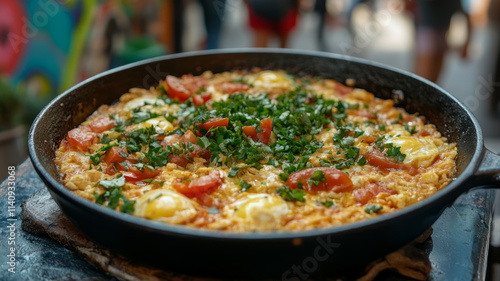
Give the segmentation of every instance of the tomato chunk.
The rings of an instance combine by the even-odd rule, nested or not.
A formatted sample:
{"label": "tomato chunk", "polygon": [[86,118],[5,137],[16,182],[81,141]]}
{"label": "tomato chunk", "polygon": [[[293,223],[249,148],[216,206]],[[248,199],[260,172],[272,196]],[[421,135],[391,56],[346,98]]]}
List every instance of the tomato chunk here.
{"label": "tomato chunk", "polygon": [[197,106],[201,105],[205,103],[204,99],[199,95],[193,95],[192,98],[193,104]]}
{"label": "tomato chunk", "polygon": [[[329,167],[316,167],[295,172],[290,175],[286,183],[286,185],[293,189],[299,189],[299,181],[302,185],[302,188],[307,191],[326,191],[343,192],[352,190],[353,184],[350,178],[346,174],[339,170],[335,168]],[[317,186],[315,183],[311,182],[311,178],[316,171],[321,171],[325,177],[325,181],[319,181]]]}
{"label": "tomato chunk", "polygon": [[222,183],[222,179],[220,175],[219,171],[212,171],[211,173],[205,176],[198,178],[190,180],[178,180],[173,183],[173,187],[179,192],[190,198],[194,197],[202,193],[206,193],[219,187]]}
{"label": "tomato chunk", "polygon": [[96,133],[101,133],[105,131],[109,130],[115,127],[115,120],[110,119],[108,116],[104,116],[106,117],[101,117],[95,120],[88,125],[91,130]]}
{"label": "tomato chunk", "polygon": [[248,91],[250,88],[251,87],[247,85],[242,83],[225,82],[220,85],[220,91],[224,93],[231,94],[236,93],[242,91]]}
{"label": "tomato chunk", "polygon": [[191,95],[191,94],[188,90],[182,83],[181,79],[178,78],[170,75],[169,74],[166,78],[167,90],[168,96],[174,99],[178,99],[181,102],[185,102]]}
{"label": "tomato chunk", "polygon": [[105,162],[109,164],[112,163],[122,162],[126,160],[127,159],[120,154],[127,153],[125,153],[124,149],[116,146],[114,147],[112,147],[106,154],[103,160]]}
{"label": "tomato chunk", "polygon": [[353,194],[356,199],[357,202],[363,204],[363,205],[369,202],[369,201],[380,193],[394,194],[398,193],[395,191],[387,188],[378,184],[372,183],[371,183],[366,186],[362,188],[357,189],[353,191]]}
{"label": "tomato chunk", "polygon": [[250,138],[254,140],[257,140],[257,136],[256,127],[252,126],[243,126],[243,133]]}
{"label": "tomato chunk", "polygon": [[132,182],[139,181],[146,179],[154,178],[156,176],[161,172],[158,170],[153,170],[146,168],[145,167],[142,173],[140,170],[133,166],[128,166],[128,171],[123,172],[126,181]]}
{"label": "tomato chunk", "polygon": [[82,151],[87,151],[89,147],[93,144],[94,138],[96,137],[96,133],[91,130],[88,126],[81,126],[83,127],[78,127],[73,129],[68,132],[67,139],[68,142],[71,146],[76,148]]}
{"label": "tomato chunk", "polygon": [[335,89],[338,93],[341,96],[345,96],[353,91],[353,88],[349,87],[346,86],[340,83],[336,82],[335,85]]}
{"label": "tomato chunk", "polygon": [[180,141],[181,142],[185,143],[189,142],[193,144],[196,144],[198,140],[198,137],[190,130],[189,130],[185,132]]}
{"label": "tomato chunk", "polygon": [[384,153],[377,149],[371,149],[364,155],[370,165],[381,168],[381,169],[386,170],[392,171],[397,170],[405,170],[411,173],[414,173],[414,168],[405,164],[396,162],[386,157]]}
{"label": "tomato chunk", "polygon": [[207,131],[211,129],[212,128],[221,127],[225,127],[227,128],[229,124],[229,118],[210,118],[204,123],[199,126],[199,127],[207,130]]}
{"label": "tomato chunk", "polygon": [[208,85],[208,79],[204,77],[200,76],[194,76],[191,74],[186,74],[181,77],[180,80],[182,84],[187,90],[190,94],[194,94],[196,92],[203,90],[202,86],[203,87]]}
{"label": "tomato chunk", "polygon": [[250,126],[244,126],[243,129],[243,133],[247,136],[252,139],[260,142],[267,145],[268,146],[272,131],[272,120],[269,118],[265,118],[260,121],[260,126],[262,131],[258,133],[256,131],[256,127]]}
{"label": "tomato chunk", "polygon": [[257,140],[267,145],[269,144],[270,136],[271,138],[272,128],[272,122],[271,118],[265,118],[260,121],[260,125],[262,130],[261,132],[257,133]]}

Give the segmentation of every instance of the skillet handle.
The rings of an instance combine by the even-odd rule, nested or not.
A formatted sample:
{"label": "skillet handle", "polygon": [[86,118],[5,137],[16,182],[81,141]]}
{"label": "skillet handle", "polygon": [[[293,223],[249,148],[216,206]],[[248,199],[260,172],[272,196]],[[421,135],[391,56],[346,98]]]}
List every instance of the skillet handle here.
{"label": "skillet handle", "polygon": [[470,182],[473,186],[494,187],[500,187],[500,155],[496,154],[485,148],[482,160]]}

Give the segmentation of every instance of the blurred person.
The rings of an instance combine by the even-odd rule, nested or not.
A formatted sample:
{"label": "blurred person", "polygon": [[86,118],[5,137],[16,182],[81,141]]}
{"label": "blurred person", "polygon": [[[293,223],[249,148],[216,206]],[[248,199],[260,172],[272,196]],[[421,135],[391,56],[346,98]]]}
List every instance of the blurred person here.
{"label": "blurred person", "polygon": [[326,43],[325,40],[324,32],[325,22],[327,14],[327,9],[326,5],[327,0],[316,0],[315,3],[314,10],[319,16],[319,20],[317,28],[317,40],[319,48],[319,50],[324,51],[328,51],[328,48]]}
{"label": "blurred person", "polygon": [[460,0],[418,0],[416,12],[416,48],[415,67],[414,72],[418,75],[423,77],[433,82],[437,82],[439,78],[443,65],[446,52],[448,48],[446,37],[447,32],[449,28],[452,16],[456,13],[462,13],[466,16],[467,30],[467,35],[464,43],[461,49],[461,54],[462,59],[466,59],[468,55],[468,49],[472,31],[470,19],[468,15],[464,10]]}
{"label": "blurred person", "polygon": [[213,49],[218,48],[219,43],[222,24],[222,21],[224,17],[226,0],[198,0],[203,10],[204,22],[207,36],[204,48],[209,49]]}
{"label": "blurred person", "polygon": [[270,39],[272,35],[277,35],[279,40],[280,47],[284,48],[288,45],[289,35],[296,25],[298,13],[298,4],[296,0],[247,0],[249,15],[249,25],[254,31],[254,47],[267,47]]}
{"label": "blurred person", "polygon": [[374,5],[375,5],[374,0],[351,0],[348,8],[346,17],[349,34],[350,34],[352,43],[353,46],[357,46],[359,41],[358,35],[359,35],[355,27],[353,19],[353,15],[355,10],[359,5],[363,4],[367,6],[370,10],[373,15]]}

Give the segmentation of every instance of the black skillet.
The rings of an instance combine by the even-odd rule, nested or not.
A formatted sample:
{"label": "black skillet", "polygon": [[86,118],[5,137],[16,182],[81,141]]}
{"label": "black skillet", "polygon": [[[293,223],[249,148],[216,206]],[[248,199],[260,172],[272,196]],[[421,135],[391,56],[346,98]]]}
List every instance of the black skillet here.
{"label": "black skillet", "polygon": [[[92,239],[108,248],[113,249],[132,257],[137,261],[152,262],[167,269],[199,275],[239,277],[277,277],[286,280],[302,280],[314,273],[330,271],[362,264],[407,244],[429,228],[440,215],[458,196],[474,187],[498,184],[500,180],[500,157],[484,148],[482,133],[477,121],[469,110],[455,98],[438,86],[410,73],[376,63],[335,54],[279,49],[235,49],[188,53],[150,59],[111,70],[93,77],[64,92],[43,109],[33,124],[29,136],[29,151],[34,167],[47,186],[53,198],[72,222]],[[282,69],[294,74],[307,74],[344,81],[348,78],[354,79],[357,87],[365,89],[384,99],[394,99],[397,105],[411,113],[418,112],[428,118],[449,141],[457,143],[458,152],[456,180],[430,198],[399,211],[368,220],[332,228],[295,232],[234,233],[194,229],[147,220],[117,212],[80,198],[63,186],[54,163],[54,151],[69,130],[77,126],[100,105],[112,103],[131,88],[156,86],[157,82],[168,74],[179,76],[189,73],[197,75],[207,70],[218,72],[248,68],[261,67],[265,69]]]}

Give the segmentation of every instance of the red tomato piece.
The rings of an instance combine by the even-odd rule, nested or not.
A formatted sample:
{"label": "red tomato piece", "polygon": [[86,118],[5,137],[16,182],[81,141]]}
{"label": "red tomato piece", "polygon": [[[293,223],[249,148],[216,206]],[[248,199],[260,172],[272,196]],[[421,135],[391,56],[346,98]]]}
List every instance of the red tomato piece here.
{"label": "red tomato piece", "polygon": [[123,148],[122,148],[115,146],[116,147],[112,147],[106,154],[103,160],[105,162],[109,164],[113,163],[122,162],[126,160],[127,159],[120,154],[126,153]]}
{"label": "red tomato piece", "polygon": [[200,91],[203,87],[208,85],[208,79],[205,78],[200,76],[194,76],[191,74],[186,74],[181,77],[180,80],[182,84],[187,90],[189,93],[193,94],[196,92]]}
{"label": "red tomato piece", "polygon": [[102,117],[98,118],[92,122],[88,125],[91,130],[96,133],[101,133],[105,131],[109,130],[115,127],[116,126],[115,122],[116,121],[111,119],[107,116]]}
{"label": "red tomato piece", "polygon": [[180,142],[185,143],[189,142],[193,144],[196,144],[198,142],[198,138],[191,130],[187,130],[189,131],[186,131],[180,140]]}
{"label": "red tomato piece", "polygon": [[208,93],[204,92],[200,94],[201,98],[203,99],[205,103],[211,99],[212,97],[212,95]]}
{"label": "red tomato piece", "polygon": [[370,165],[380,168],[384,170],[388,170],[392,171],[397,170],[405,170],[411,173],[415,172],[414,171],[414,168],[405,164],[396,162],[386,157],[384,153],[377,149],[371,149],[364,155]]}
{"label": "red tomato piece", "polygon": [[231,94],[236,93],[242,91],[244,92],[249,90],[250,88],[251,87],[247,85],[242,83],[225,82],[220,85],[220,91],[224,93]]}
{"label": "red tomato piece", "polygon": [[243,129],[243,133],[250,138],[254,140],[257,140],[257,136],[256,127],[252,126],[244,126]]}
{"label": "red tomato piece", "polygon": [[193,104],[196,106],[203,105],[205,102],[203,98],[202,99],[201,95],[193,95],[192,98]]}
{"label": "red tomato piece", "polygon": [[168,162],[172,163],[177,164],[177,165],[182,167],[186,167],[187,164],[192,163],[192,161],[188,159],[187,159],[185,155],[179,156],[181,155],[171,154],[169,155],[170,161]]}
{"label": "red tomato piece", "polygon": [[362,188],[357,189],[353,191],[353,194],[356,199],[356,201],[364,205],[365,204],[369,202],[369,201],[380,193],[394,194],[398,193],[396,191],[392,190],[389,189],[384,186],[379,185],[379,184],[372,183]]}
{"label": "red tomato piece", "polygon": [[183,85],[182,81],[179,78],[169,75],[166,78],[167,92],[169,97],[174,99],[178,99],[181,102],[185,102],[191,95],[187,88]]}
{"label": "red tomato piece", "polygon": [[[350,178],[346,174],[339,170],[335,168],[327,167],[315,167],[295,172],[290,175],[286,183],[286,185],[293,189],[299,189],[299,182],[303,183],[302,184],[302,188],[307,191],[325,191],[344,192],[352,190],[353,184]],[[315,171],[322,171],[325,177],[325,181],[322,182],[320,181],[317,186],[309,182]]]}
{"label": "red tomato piece", "polygon": [[125,176],[126,181],[132,182],[139,181],[146,179],[150,179],[153,178],[159,174],[161,172],[158,170],[153,170],[146,168],[145,167],[143,172],[140,171],[140,170],[133,166],[128,166],[128,171],[123,172],[124,178]]}
{"label": "red tomato piece", "polygon": [[199,127],[207,130],[207,131],[211,129],[211,128],[220,127],[225,127],[227,128],[229,124],[229,118],[210,118],[204,123],[199,126]]}
{"label": "red tomato piece", "polygon": [[215,189],[219,187],[222,183],[222,179],[218,171],[212,171],[211,173],[205,176],[198,178],[190,180],[183,180],[185,181],[178,180],[173,183],[173,187],[179,192],[190,198],[194,197],[202,193],[210,192],[210,191]]}
{"label": "red tomato piece", "polygon": [[335,85],[335,89],[337,93],[341,96],[345,96],[353,91],[353,88],[349,87],[346,86],[340,83],[336,82]]}
{"label": "red tomato piece", "polygon": [[257,140],[267,145],[269,144],[270,136],[271,138],[272,128],[272,122],[271,118],[265,118],[260,121],[260,125],[262,130],[261,132],[257,133]]}
{"label": "red tomato piece", "polygon": [[244,126],[243,129],[243,133],[247,136],[252,139],[263,143],[264,144],[268,145],[271,136],[272,130],[272,120],[269,118],[265,118],[260,121],[260,126],[262,131],[258,133],[256,131],[256,127],[250,126]]}
{"label": "red tomato piece", "polygon": [[73,129],[68,132],[67,139],[68,143],[73,147],[86,152],[88,149],[93,143],[95,136],[96,138],[96,133],[91,130],[88,126],[84,126],[82,127],[78,127]]}

